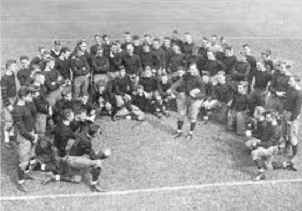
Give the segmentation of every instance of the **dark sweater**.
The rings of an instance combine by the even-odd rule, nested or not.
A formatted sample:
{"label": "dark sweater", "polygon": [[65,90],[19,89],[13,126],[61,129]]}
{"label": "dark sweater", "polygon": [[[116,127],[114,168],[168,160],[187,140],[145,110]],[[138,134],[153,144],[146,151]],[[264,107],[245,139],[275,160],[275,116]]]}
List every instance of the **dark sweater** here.
{"label": "dark sweater", "polygon": [[94,160],[101,159],[103,158],[92,149],[92,145],[91,138],[87,136],[87,135],[86,131],[82,131],[78,136],[77,135],[76,142],[71,149],[69,154],[72,156],[79,156],[88,155],[91,160]]}
{"label": "dark sweater", "polygon": [[228,56],[223,56],[222,61],[224,64],[226,68],[225,71],[227,75],[230,75],[232,71],[233,70],[235,65],[237,61],[237,60],[236,56],[232,55],[234,56],[226,57]]}
{"label": "dark sweater", "polygon": [[267,72],[268,71],[254,71],[253,76],[255,79],[255,81],[254,88],[258,89],[265,90],[268,84],[272,79],[272,75]]}
{"label": "dark sweater", "polygon": [[268,148],[272,146],[276,146],[279,144],[281,137],[281,127],[278,125],[273,125],[270,123],[268,123],[265,129],[262,137],[261,138],[261,142],[256,145],[260,147]]}
{"label": "dark sweater", "polygon": [[121,77],[116,78],[114,84],[114,91],[116,95],[119,95],[124,96],[124,95],[129,93],[131,90],[131,84],[129,76],[125,76],[121,78]]}
{"label": "dark sweater", "polygon": [[92,57],[96,55],[97,54],[97,50],[98,46],[103,46],[101,45],[96,44],[96,45],[91,46],[90,50],[90,54]]}
{"label": "dark sweater", "polygon": [[233,100],[231,104],[231,109],[235,110],[236,111],[245,111],[249,109],[252,110],[251,107],[252,109],[252,102],[250,96],[246,94],[244,95],[238,93],[234,95]]}
{"label": "dark sweater", "polygon": [[156,61],[160,62],[159,63],[155,63],[156,66],[154,66],[155,69],[164,68],[166,68],[166,58],[164,50],[163,51],[160,47],[159,49],[152,49],[152,52],[156,59]]}
{"label": "dark sweater", "polygon": [[191,91],[196,88],[200,90],[200,96],[197,97],[202,98],[206,97],[205,96],[205,85],[200,76],[193,76],[189,74],[185,74],[182,78],[180,84],[176,89],[177,92],[184,92],[188,95],[190,95],[190,91]]}
{"label": "dark sweater", "polygon": [[171,46],[175,45],[173,44],[180,46],[178,47],[182,47],[183,43],[184,42],[180,39],[171,39]]}
{"label": "dark sweater", "polygon": [[90,67],[86,58],[84,57],[86,56],[81,56],[79,57],[73,56],[70,61],[71,65],[71,69],[73,72],[75,77],[80,76],[84,76],[90,73]]}
{"label": "dark sweater", "polygon": [[190,44],[185,42],[185,43],[182,44],[181,49],[182,53],[187,56],[187,55],[192,54],[194,45],[195,45],[194,43],[190,43]]}
{"label": "dark sweater", "polygon": [[161,96],[164,97],[168,96],[169,94],[168,95],[167,90],[171,88],[172,86],[172,81],[170,80],[169,79],[165,85],[161,80],[158,80],[157,83],[157,89]]}
{"label": "dark sweater", "polygon": [[291,112],[291,116],[290,121],[295,121],[300,114],[301,113],[302,97],[302,92],[301,90],[297,90],[292,88],[289,88],[286,93],[286,100],[284,105],[284,109]]}
{"label": "dark sweater", "polygon": [[54,69],[58,70],[61,75],[65,80],[67,79],[71,79],[70,64],[70,60],[66,59],[67,60],[62,60],[59,58],[57,58],[56,61],[55,67]]}
{"label": "dark sweater", "polygon": [[213,99],[217,99],[219,101],[224,103],[228,103],[232,98],[233,95],[236,90],[236,88],[231,84],[227,82],[224,84],[217,84],[214,88],[213,95]]}
{"label": "dark sweater", "polygon": [[146,66],[150,66],[152,69],[156,68],[160,66],[160,62],[154,53],[150,51],[151,52],[146,52],[142,51],[140,56],[142,68],[145,69]]}
{"label": "dark sweater", "polygon": [[31,76],[30,78],[32,71],[30,68],[25,68],[27,69],[20,69],[17,74],[17,77],[20,83],[20,86],[23,86],[29,84],[31,80]]}
{"label": "dark sweater", "polygon": [[53,48],[50,52],[50,55],[55,59],[59,58],[60,54],[60,50],[59,52],[56,52]]}
{"label": "dark sweater", "polygon": [[208,70],[211,76],[218,75],[216,74],[220,71],[224,71],[226,70],[226,66],[220,61],[216,60],[209,60],[206,62],[205,69],[207,72]]}
{"label": "dark sweater", "polygon": [[110,72],[114,72],[119,71],[119,66],[120,66],[122,62],[122,58],[124,54],[123,52],[117,52],[116,55],[115,53],[113,58],[111,57],[109,57],[109,60]]}
{"label": "dark sweater", "polygon": [[15,76],[14,74],[10,75],[6,75],[2,76],[1,81],[1,91],[2,101],[3,103],[6,107],[10,105],[9,97],[10,98],[15,97],[17,92],[17,90]]}
{"label": "dark sweater", "polygon": [[65,150],[66,148],[67,143],[69,139],[75,139],[75,138],[74,134],[69,125],[66,125],[62,122],[61,122],[56,126],[55,131],[54,140],[54,144],[57,148],[59,151],[59,155],[60,157],[64,157],[66,154]]}
{"label": "dark sweater", "polygon": [[162,45],[161,47],[162,49],[165,53],[165,60],[166,66],[165,68],[169,67],[168,66],[168,64],[170,64],[171,59],[174,53],[174,52],[171,47],[169,47],[167,48],[166,46]]}
{"label": "dark sweater", "polygon": [[141,62],[139,56],[135,55],[130,56],[130,55],[126,54],[128,55],[123,56],[122,59],[122,65],[125,67],[127,75],[128,74],[134,74],[139,75],[141,73],[142,69]]}
{"label": "dark sweater", "polygon": [[46,99],[45,96],[41,95],[39,95],[39,96],[33,99],[33,100],[35,104],[37,113],[39,113],[47,115],[49,114],[49,104]]}
{"label": "dark sweater", "polygon": [[60,85],[62,85],[63,81],[58,81],[58,79],[60,75],[59,71],[55,69],[54,69],[50,71],[45,71],[43,72],[45,76],[45,84],[47,88],[48,93],[49,92],[54,91],[58,89],[59,89]]}
{"label": "dark sweater", "polygon": [[14,122],[17,129],[20,135],[24,137],[26,139],[31,141],[35,141],[33,140],[36,138],[29,133],[35,130],[35,119],[32,115],[32,112],[29,106],[25,104],[26,105],[15,105],[13,113]]}
{"label": "dark sweater", "polygon": [[253,130],[252,131],[252,136],[258,139],[262,139],[260,138],[263,137],[265,131],[267,126],[267,121],[263,120],[261,121],[257,121],[257,122]]}
{"label": "dark sweater", "polygon": [[94,56],[93,58],[92,56],[92,70],[93,74],[106,74],[109,70],[109,59],[107,57],[103,56],[102,57],[98,56]]}
{"label": "dark sweater", "polygon": [[152,92],[156,90],[157,88],[157,80],[156,78],[151,76],[152,77],[141,77],[139,81],[139,85],[140,84],[144,87],[144,91],[148,92]]}
{"label": "dark sweater", "polygon": [[238,61],[237,61],[234,67],[232,74],[232,80],[237,81],[246,81],[248,80],[251,68],[250,64],[248,62]]}
{"label": "dark sweater", "polygon": [[276,94],[276,91],[282,92],[286,92],[288,88],[288,86],[289,76],[282,74],[278,71],[273,75],[273,76],[271,84],[269,88],[269,91],[274,94]]}
{"label": "dark sweater", "polygon": [[167,66],[169,66],[172,73],[177,72],[177,68],[180,66],[184,67],[185,63],[185,56],[182,54],[173,54],[173,56],[171,58],[170,64]]}
{"label": "dark sweater", "polygon": [[197,66],[197,68],[201,74],[202,76],[202,70],[206,69],[205,68],[206,61],[204,60],[202,56],[198,54],[199,55],[188,55],[186,59],[186,67],[189,68],[189,66],[193,63],[195,63]]}

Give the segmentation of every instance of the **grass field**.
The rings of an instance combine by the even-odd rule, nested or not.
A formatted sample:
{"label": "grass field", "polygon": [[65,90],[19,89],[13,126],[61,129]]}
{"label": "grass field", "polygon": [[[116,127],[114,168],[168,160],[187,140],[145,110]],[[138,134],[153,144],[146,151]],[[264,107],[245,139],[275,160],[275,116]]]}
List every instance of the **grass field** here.
{"label": "grass field", "polygon": [[[268,180],[260,183],[251,183],[250,179],[256,170],[241,140],[237,136],[226,132],[223,126],[213,123],[207,125],[199,124],[194,138],[190,143],[183,140],[173,140],[169,137],[176,125],[176,113],[168,119],[158,120],[150,116],[146,122],[140,123],[124,120],[113,123],[107,117],[98,120],[104,132],[94,144],[97,149],[112,148],[113,156],[105,162],[100,183],[110,191],[104,194],[91,194],[87,184],[76,185],[63,183],[53,183],[42,189],[38,181],[28,182],[39,191],[24,195],[16,190],[14,175],[17,162],[15,153],[1,147],[1,209],[6,210],[121,210],[239,210],[275,210],[302,210],[302,171],[295,172],[277,171],[267,173]],[[7,58],[17,58],[22,54],[33,56],[40,45],[50,47],[52,39],[59,39],[67,46],[74,46],[78,39],[85,38],[92,45],[94,33],[109,34],[118,40],[126,30],[142,36],[146,31],[157,36],[169,35],[173,29],[178,29],[182,33],[189,31],[195,36],[216,34],[228,37],[237,52],[242,44],[249,43],[257,57],[262,49],[272,48],[274,58],[285,58],[294,62],[294,71],[301,76],[302,32],[300,26],[302,22],[301,10],[302,2],[296,0],[284,1],[211,0],[204,1],[192,0],[185,1],[175,0],[133,1],[119,0],[115,1],[77,0],[26,0],[1,0],[1,66]],[[298,156],[298,167],[302,169],[301,156]]]}

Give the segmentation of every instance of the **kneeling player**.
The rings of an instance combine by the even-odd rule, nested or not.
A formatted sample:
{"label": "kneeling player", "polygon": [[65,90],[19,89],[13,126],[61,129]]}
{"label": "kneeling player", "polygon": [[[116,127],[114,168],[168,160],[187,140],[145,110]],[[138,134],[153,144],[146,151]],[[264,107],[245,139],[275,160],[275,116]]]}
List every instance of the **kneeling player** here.
{"label": "kneeling player", "polygon": [[[246,146],[252,150],[251,154],[253,159],[254,160],[258,170],[258,174],[252,179],[255,181],[263,180],[265,179],[264,168],[269,169],[273,169],[271,161],[272,161],[272,157],[277,154],[279,150],[279,146],[281,139],[281,127],[282,126],[278,125],[277,118],[278,114],[274,111],[267,111],[266,114],[266,119],[267,125],[261,138],[257,139],[253,139],[246,142]],[[263,160],[266,159],[266,162]]]}

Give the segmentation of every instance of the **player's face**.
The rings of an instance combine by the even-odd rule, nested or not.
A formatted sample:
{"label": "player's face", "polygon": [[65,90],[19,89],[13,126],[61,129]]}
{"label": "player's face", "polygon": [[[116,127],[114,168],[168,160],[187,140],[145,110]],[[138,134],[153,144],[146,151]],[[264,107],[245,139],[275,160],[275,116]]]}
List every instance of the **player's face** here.
{"label": "player's face", "polygon": [[84,52],[87,50],[87,45],[84,41],[80,46],[81,51]]}
{"label": "player's face", "polygon": [[144,52],[150,52],[150,47],[147,45],[145,45],[143,49],[144,49]]}
{"label": "player's face", "polygon": [[189,68],[188,72],[192,75],[195,76],[198,74],[198,71],[195,65],[191,65]]}
{"label": "player's face", "polygon": [[144,94],[143,93],[143,89],[139,88],[138,90],[137,88],[137,93],[140,95]]}
{"label": "player's face", "polygon": [[71,112],[68,118],[69,121],[73,121],[75,117],[73,112]]}
{"label": "player's face", "polygon": [[135,40],[133,40],[133,45],[138,46],[140,45],[140,41],[137,39]]}
{"label": "player's face", "polygon": [[72,94],[70,93],[68,93],[65,97],[66,100],[71,101],[72,99]]}
{"label": "player's face", "polygon": [[11,64],[9,69],[13,72],[16,72],[17,71],[17,67],[16,63],[13,63]]}
{"label": "player's face", "polygon": [[27,95],[23,97],[25,98],[23,98],[25,102],[31,102],[32,100],[32,94],[30,93]]}
{"label": "player's face", "polygon": [[105,87],[104,86],[100,86],[99,89],[98,89],[100,94],[104,93],[105,89]]}
{"label": "player's face", "polygon": [[83,55],[82,51],[79,50],[77,51],[76,52],[77,57],[79,57]]}
{"label": "player's face", "polygon": [[98,57],[99,56],[103,56],[103,49],[99,49],[97,52]]}
{"label": "player's face", "polygon": [[133,54],[133,47],[130,45],[126,47],[128,48],[126,49],[128,54],[131,55]]}
{"label": "player's face", "polygon": [[176,33],[172,33],[172,38],[174,39],[178,39],[178,34]]}
{"label": "player's face", "polygon": [[178,53],[179,51],[179,47],[176,45],[175,44],[172,48],[172,49],[174,53]]}
{"label": "player's face", "polygon": [[70,55],[70,51],[66,51],[64,54],[65,59],[68,59]]}
{"label": "player's face", "polygon": [[147,43],[150,43],[151,41],[151,37],[149,36],[145,36],[144,38]]}
{"label": "player's face", "polygon": [[61,49],[61,45],[56,45],[58,44],[54,45],[54,47],[56,51],[60,51]]}
{"label": "player's face", "polygon": [[159,49],[160,45],[161,44],[157,41],[154,41],[153,44],[153,48],[155,49]]}
{"label": "player's face", "polygon": [[246,94],[246,87],[242,85],[238,85],[238,93],[244,95],[242,94]]}
{"label": "player's face", "polygon": [[151,67],[149,67],[149,66],[145,68],[145,73],[146,77],[151,77],[152,76],[152,72]]}
{"label": "player's face", "polygon": [[192,38],[191,39],[191,35],[185,35],[184,38],[185,42],[191,42]]}
{"label": "player's face", "polygon": [[40,74],[38,76],[37,74],[36,81],[42,85],[46,84],[45,83],[45,76]]}
{"label": "player's face", "polygon": [[129,34],[125,34],[125,36],[124,37],[126,42],[131,42],[131,35]]}
{"label": "player's face", "polygon": [[261,62],[257,62],[257,63],[256,67],[258,71],[263,71],[264,68]]}
{"label": "player's face", "polygon": [[120,71],[120,76],[123,77],[126,75],[126,71],[123,69],[121,70]]}
{"label": "player's face", "polygon": [[96,44],[101,45],[102,45],[102,40],[100,36],[96,36],[95,39]]}
{"label": "player's face", "polygon": [[288,83],[288,84],[290,87],[294,87],[296,83],[294,77],[290,77]]}
{"label": "player's face", "polygon": [[228,57],[232,56],[232,54],[231,50],[225,50],[225,55]]}
{"label": "player's face", "polygon": [[208,52],[207,55],[208,59],[211,60],[215,60],[215,56],[213,52]]}
{"label": "player's face", "polygon": [[168,80],[168,77],[166,76],[162,76],[162,82],[163,84],[167,84]]}
{"label": "player's face", "polygon": [[248,46],[244,46],[246,47],[243,47],[243,52],[245,55],[249,55],[250,51],[250,48]]}
{"label": "player's face", "polygon": [[26,59],[24,59],[20,61],[21,67],[22,68],[24,69],[28,68],[29,64],[29,61]]}
{"label": "player's face", "polygon": [[202,78],[205,83],[208,83],[210,81],[210,77],[207,75],[203,75]]}
{"label": "player's face", "polygon": [[169,39],[165,39],[164,42],[165,47],[166,46],[170,46],[171,45],[171,41]]}
{"label": "player's face", "polygon": [[52,69],[54,69],[55,65],[55,60],[54,62],[53,60],[49,62],[49,67]]}

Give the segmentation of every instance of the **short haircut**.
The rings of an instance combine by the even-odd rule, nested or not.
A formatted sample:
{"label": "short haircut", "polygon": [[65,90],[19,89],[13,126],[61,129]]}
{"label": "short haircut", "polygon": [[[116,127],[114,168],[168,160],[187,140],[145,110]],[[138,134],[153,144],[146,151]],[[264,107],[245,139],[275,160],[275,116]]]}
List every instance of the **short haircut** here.
{"label": "short haircut", "polygon": [[16,64],[16,60],[13,60],[11,59],[7,61],[5,67],[6,65],[6,69],[8,69],[12,64]]}
{"label": "short haircut", "polygon": [[77,42],[77,46],[79,46],[83,44],[83,43],[87,44],[88,43],[84,40],[80,40]]}
{"label": "short haircut", "polygon": [[272,109],[270,109],[265,112],[264,113],[264,114],[267,118],[268,114],[269,116],[270,114],[273,119],[277,119],[279,116],[277,111]]}
{"label": "short haircut", "polygon": [[100,34],[95,34],[94,36],[95,38],[98,37],[102,38]]}
{"label": "short haircut", "polygon": [[38,49],[39,52],[42,52],[40,51],[47,48],[43,46],[39,46]]}
{"label": "short haircut", "polygon": [[171,40],[171,37],[166,36],[165,38],[164,36],[164,40]]}
{"label": "short haircut", "polygon": [[124,35],[130,35],[130,33],[131,32],[128,31],[124,32]]}
{"label": "short haircut", "polygon": [[146,37],[151,37],[151,35],[147,33],[143,36]]}
{"label": "short haircut", "polygon": [[104,51],[103,46],[97,46],[96,50],[98,51],[101,50],[103,51],[103,49]]}
{"label": "short haircut", "polygon": [[134,40],[139,40],[139,36],[137,35],[133,35],[132,38]]}
{"label": "short haircut", "polygon": [[186,35],[190,36],[192,35],[188,32],[186,32],[184,33],[185,37]]}
{"label": "short haircut", "polygon": [[110,36],[105,34],[105,35],[102,36],[103,41],[105,38],[110,38]]}
{"label": "short haircut", "polygon": [[250,47],[249,44],[243,44],[242,46],[243,48],[246,47]]}
{"label": "short haircut", "polygon": [[20,57],[20,61],[25,60],[29,60],[29,57],[24,55],[23,55],[21,56]]}
{"label": "short haircut", "polygon": [[63,47],[60,52],[60,54],[64,53],[69,52],[71,51],[69,47]]}
{"label": "short haircut", "polygon": [[174,34],[178,34],[178,30],[173,30],[172,33]]}
{"label": "short haircut", "polygon": [[153,39],[153,41],[158,42],[160,42],[160,39],[157,37]]}

